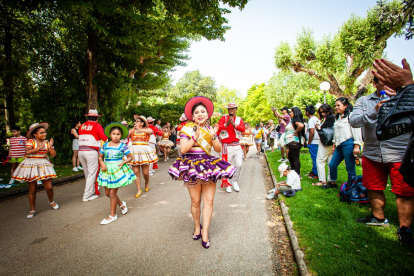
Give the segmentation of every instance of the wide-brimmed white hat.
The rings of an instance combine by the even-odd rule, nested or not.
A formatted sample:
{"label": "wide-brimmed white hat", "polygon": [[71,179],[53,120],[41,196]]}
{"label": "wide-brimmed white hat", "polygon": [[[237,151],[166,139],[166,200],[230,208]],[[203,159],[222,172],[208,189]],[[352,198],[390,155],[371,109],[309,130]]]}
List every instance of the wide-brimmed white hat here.
{"label": "wide-brimmed white hat", "polygon": [[126,125],[128,125],[127,121],[123,120],[125,121],[121,121],[121,124]]}
{"label": "wide-brimmed white hat", "polygon": [[183,113],[179,119],[181,122],[186,121],[188,120],[184,113]]}
{"label": "wide-brimmed white hat", "polygon": [[135,120],[139,118],[140,119],[144,122],[144,127],[148,127],[148,123],[146,117],[145,117],[141,115],[134,115],[134,118]]}
{"label": "wide-brimmed white hat", "polygon": [[316,109],[320,109],[319,108],[322,104],[321,103],[317,103],[315,106]]}
{"label": "wide-brimmed white hat", "polygon": [[35,129],[42,127],[46,129],[48,129],[49,125],[48,123],[44,122],[42,123],[35,123],[30,126],[29,131],[28,131],[26,136],[28,139],[32,138],[32,134]]}
{"label": "wide-brimmed white hat", "polygon": [[230,109],[231,108],[235,108],[239,106],[234,102],[229,102],[227,106],[224,107]]}
{"label": "wide-brimmed white hat", "polygon": [[280,177],[283,177],[283,173],[288,169],[288,165],[285,163],[283,163],[279,165],[278,170],[280,174]]}
{"label": "wide-brimmed white hat", "polygon": [[150,123],[155,121],[155,119],[150,116],[147,118],[147,122]]}
{"label": "wide-brimmed white hat", "polygon": [[90,109],[88,113],[89,114],[85,114],[86,116],[95,117],[99,117],[103,115],[98,115],[98,111],[95,109]]}

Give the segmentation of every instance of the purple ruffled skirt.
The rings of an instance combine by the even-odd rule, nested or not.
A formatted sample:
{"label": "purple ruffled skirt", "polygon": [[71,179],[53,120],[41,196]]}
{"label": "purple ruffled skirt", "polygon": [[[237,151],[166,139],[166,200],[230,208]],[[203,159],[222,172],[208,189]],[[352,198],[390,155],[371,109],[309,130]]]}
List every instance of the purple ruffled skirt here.
{"label": "purple ruffled skirt", "polygon": [[223,177],[231,179],[235,173],[236,169],[233,165],[214,156],[208,155],[201,148],[197,147],[191,149],[185,154],[178,158],[176,160],[169,170],[169,174],[176,180],[183,180],[185,185],[210,184],[215,183]]}

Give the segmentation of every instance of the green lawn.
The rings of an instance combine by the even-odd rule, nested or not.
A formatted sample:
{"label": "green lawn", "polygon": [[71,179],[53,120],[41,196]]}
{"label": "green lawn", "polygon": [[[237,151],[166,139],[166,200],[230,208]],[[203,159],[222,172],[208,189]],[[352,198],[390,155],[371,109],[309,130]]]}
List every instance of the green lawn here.
{"label": "green lawn", "polygon": [[[83,172],[73,172],[72,169],[72,165],[55,165],[54,168],[57,174],[58,178],[77,174],[81,173]],[[1,184],[5,184],[9,183],[10,179],[10,164],[7,163],[6,165],[2,166],[0,166],[0,178],[3,178],[4,180],[0,182]],[[17,181],[14,183],[19,185],[20,186],[15,186],[8,189],[0,189],[0,193],[3,192],[7,191],[11,189],[15,189],[20,187],[27,186],[27,183],[21,183]]]}
{"label": "green lawn", "polygon": [[[288,207],[294,229],[299,240],[299,244],[304,253],[307,265],[311,273],[321,275],[414,275],[414,250],[403,247],[399,244],[396,234],[398,227],[398,218],[395,197],[388,186],[386,191],[387,205],[385,210],[386,216],[390,222],[390,227],[370,227],[356,223],[356,218],[361,218],[370,214],[370,205],[348,204],[340,201],[338,196],[339,188],[325,190],[311,184],[318,181],[310,179],[304,176],[311,170],[312,162],[308,152],[305,149],[301,155],[301,172],[303,176],[301,184],[303,189],[292,198],[283,198]],[[266,153],[277,181],[281,181],[277,172],[278,160],[281,156],[280,151]],[[347,175],[344,162],[339,166],[338,184],[347,181]],[[357,174],[362,175],[361,167],[357,165]]]}

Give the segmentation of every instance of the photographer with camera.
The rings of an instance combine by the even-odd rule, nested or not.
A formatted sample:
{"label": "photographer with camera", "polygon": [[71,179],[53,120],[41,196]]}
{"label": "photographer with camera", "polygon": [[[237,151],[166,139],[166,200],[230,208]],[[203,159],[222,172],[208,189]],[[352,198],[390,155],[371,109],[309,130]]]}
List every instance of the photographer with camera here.
{"label": "photographer with camera", "polygon": [[[285,131],[285,126],[289,124],[291,119],[289,115],[289,108],[286,106],[279,110],[283,113],[281,115],[278,111],[278,110],[273,107],[271,109],[273,113],[276,118],[279,118],[279,124],[280,128],[278,134],[278,139],[280,139],[280,138]],[[282,146],[281,148],[281,159],[278,160],[278,162],[287,162],[288,160],[289,159],[285,158],[285,150]],[[288,149],[286,149],[286,157],[288,157]]]}

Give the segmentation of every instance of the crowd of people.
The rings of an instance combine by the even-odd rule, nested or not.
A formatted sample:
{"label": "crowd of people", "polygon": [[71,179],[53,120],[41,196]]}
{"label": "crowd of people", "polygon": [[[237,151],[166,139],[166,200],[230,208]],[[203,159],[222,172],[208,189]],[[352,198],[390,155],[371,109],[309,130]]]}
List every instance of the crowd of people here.
{"label": "crowd of people", "polygon": [[[305,108],[306,123],[301,110],[297,107],[276,109],[271,110],[278,123],[271,120],[265,125],[261,122],[252,127],[236,114],[238,105],[231,101],[225,107],[229,113],[222,116],[217,124],[211,126],[209,122],[214,110],[213,102],[206,97],[196,96],[188,101],[180,118],[181,123],[175,128],[168,123],[162,126],[159,119],[154,126],[154,118],[134,114],[134,126],[130,130],[126,121],[111,123],[104,128],[98,123],[100,115],[97,110],[90,110],[86,116],[87,122],[75,121],[70,132],[73,138],[73,171],[83,170],[85,177],[84,202],[95,200],[99,195],[99,185],[104,187],[106,196],[110,198],[110,213],[100,224],[109,224],[117,219],[116,209],[119,205],[122,215],[128,212],[127,203],[119,199],[117,192],[120,187],[135,183],[137,190],[134,198],[139,198],[142,193],[141,184],[141,170],[143,175],[145,192],[150,192],[150,178],[157,168],[158,154],[161,150],[165,162],[169,160],[170,149],[176,147],[178,156],[167,172],[173,179],[183,181],[188,190],[191,200],[191,211],[194,223],[193,240],[201,239],[203,248],[209,248],[211,244],[208,233],[213,211],[213,204],[217,181],[221,180],[221,185],[228,193],[240,191],[244,183],[239,183],[240,175],[250,147],[255,145],[258,155],[267,150],[281,149],[281,157],[278,169],[281,177],[287,177],[286,181],[279,182],[270,192],[268,198],[272,199],[276,194],[302,190],[300,180],[302,176],[300,155],[303,147],[307,147],[313,163],[312,170],[305,176],[319,181],[313,184],[324,189],[338,189],[338,168],[344,159],[349,182],[356,174],[356,162],[363,145],[362,159],[363,185],[367,188],[372,215],[357,221],[369,225],[385,226],[389,224],[384,212],[385,202],[384,190],[390,175],[392,192],[396,194],[400,226],[397,233],[402,243],[413,245],[414,241],[411,227],[414,215],[414,188],[406,183],[398,170],[410,140],[409,133],[380,142],[375,133],[379,108],[387,101],[381,99],[381,90],[391,97],[396,96],[403,85],[407,90],[414,85],[410,68],[406,63],[403,69],[391,66],[387,61],[376,60],[373,84],[376,91],[370,95],[359,98],[353,106],[346,97],[336,99],[334,108],[327,104],[309,105]],[[36,123],[31,125],[26,138],[21,136],[19,128],[14,128],[10,151],[12,170],[11,186],[16,181],[27,181],[29,185],[29,195],[30,211],[26,218],[33,218],[36,214],[35,206],[38,181],[44,184],[51,208],[58,209],[59,205],[55,202],[51,180],[57,177],[48,156],[55,156],[54,141],[46,139],[48,123]],[[213,151],[220,153],[220,158],[213,155]],[[203,214],[203,226],[200,219]]]}

